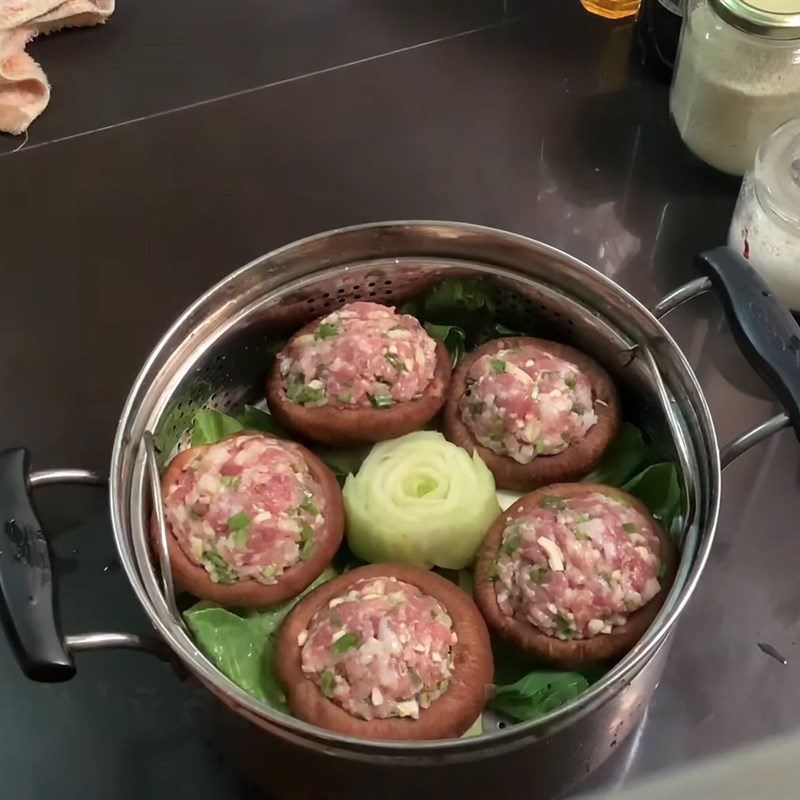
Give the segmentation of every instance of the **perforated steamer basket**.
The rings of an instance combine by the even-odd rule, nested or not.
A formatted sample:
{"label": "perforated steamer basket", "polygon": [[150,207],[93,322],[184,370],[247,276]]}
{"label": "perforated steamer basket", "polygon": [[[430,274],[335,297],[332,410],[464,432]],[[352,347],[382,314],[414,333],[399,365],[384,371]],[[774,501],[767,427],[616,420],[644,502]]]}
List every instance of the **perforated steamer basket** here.
{"label": "perforated steamer basket", "polygon": [[[173,657],[235,713],[222,716],[223,736],[242,767],[278,797],[435,797],[516,796],[533,776],[540,796],[556,794],[602,762],[639,721],[661,674],[669,637],[704,568],[717,521],[720,492],[720,456],[709,410],[691,368],[666,329],[638,301],[596,270],[556,249],[520,236],[473,225],[433,222],[394,222],[346,228],[314,236],[274,251],[241,268],[207,292],[167,332],[142,369],[125,404],[114,445],[110,478],[110,503],[115,540],[126,575],[159,636]],[[310,320],[356,299],[399,305],[421,294],[441,277],[477,276],[489,280],[499,304],[530,319],[539,336],[568,343],[596,358],[613,375],[624,399],[624,416],[644,430],[657,449],[680,465],[685,498],[682,518],[673,533],[682,548],[679,571],[667,601],[646,635],[605,677],[570,704],[536,721],[509,726],[485,714],[481,737],[432,742],[367,741],[334,734],[275,711],[251,697],[220,673],[200,652],[180,619],[168,578],[148,543],[154,453],[145,446],[150,432],[163,460],[186,444],[195,411],[206,407],[234,413],[246,403],[263,402],[267,365],[285,337]],[[63,679],[75,672],[70,651],[114,646],[166,648],[125,634],[91,634],[64,638],[21,613],[4,590],[12,631],[26,673],[40,679]],[[737,320],[742,319],[737,282],[726,279],[731,252],[721,249],[703,258]],[[730,444],[724,458],[732,458],[752,443],[789,422],[783,414]],[[658,314],[710,287],[709,279],[698,279],[661,302]],[[768,376],[798,422],[800,391],[781,377]],[[30,478],[29,486],[59,478],[92,481],[89,473],[56,471]],[[768,292],[761,297],[762,314],[788,324]],[[764,357],[746,330],[752,360]]]}

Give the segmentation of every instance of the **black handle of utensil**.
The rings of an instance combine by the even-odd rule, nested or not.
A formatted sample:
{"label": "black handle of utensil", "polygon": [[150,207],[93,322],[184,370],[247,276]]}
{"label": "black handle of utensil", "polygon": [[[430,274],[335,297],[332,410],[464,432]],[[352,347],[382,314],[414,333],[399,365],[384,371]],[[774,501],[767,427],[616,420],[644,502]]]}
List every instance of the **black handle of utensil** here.
{"label": "black handle of utensil", "polygon": [[720,247],[697,256],[700,267],[710,279],[721,299],[730,325],[738,344],[748,361],[777,396],[783,405],[800,440],[800,327],[790,312],[774,295],[760,274],[740,255],[729,247]]}
{"label": "black handle of utensil", "polygon": [[65,646],[57,620],[53,574],[48,543],[39,520],[29,490],[30,455],[23,447],[0,452],[0,563],[0,613],[10,642],[25,675],[37,681],[54,682],[69,680],[75,673],[75,665]]}

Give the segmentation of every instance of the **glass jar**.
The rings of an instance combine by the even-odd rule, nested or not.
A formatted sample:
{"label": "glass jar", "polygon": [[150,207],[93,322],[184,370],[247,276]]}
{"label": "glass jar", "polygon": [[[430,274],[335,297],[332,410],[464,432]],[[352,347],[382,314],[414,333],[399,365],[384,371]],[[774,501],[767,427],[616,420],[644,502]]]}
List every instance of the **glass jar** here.
{"label": "glass jar", "polygon": [[797,114],[800,85],[800,0],[691,0],[683,26],[670,97],[670,111],[684,142],[693,153],[712,166],[726,173],[741,175],[751,168],[758,146],[776,127]]}
{"label": "glass jar", "polygon": [[730,227],[728,242],[730,247],[743,255],[764,277],[776,295],[793,310],[800,311],[800,118],[795,118],[784,124],[762,143],[758,150],[753,171],[745,175]]}

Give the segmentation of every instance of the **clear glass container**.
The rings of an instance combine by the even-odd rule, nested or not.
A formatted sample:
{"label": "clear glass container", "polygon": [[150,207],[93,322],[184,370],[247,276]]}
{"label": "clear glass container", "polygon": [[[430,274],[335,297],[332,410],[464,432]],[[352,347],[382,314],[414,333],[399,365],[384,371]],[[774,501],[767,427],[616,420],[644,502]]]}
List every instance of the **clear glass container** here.
{"label": "clear glass container", "polygon": [[670,97],[670,109],[683,141],[694,154],[712,166],[726,173],[741,175],[751,169],[758,146],[779,125],[797,115],[800,93],[800,0],[690,0],[682,31]]}
{"label": "clear glass container", "polygon": [[776,295],[793,310],[800,311],[800,118],[795,118],[784,124],[763,142],[757,152],[754,169],[745,176],[733,216],[727,244],[747,259],[762,273]]}

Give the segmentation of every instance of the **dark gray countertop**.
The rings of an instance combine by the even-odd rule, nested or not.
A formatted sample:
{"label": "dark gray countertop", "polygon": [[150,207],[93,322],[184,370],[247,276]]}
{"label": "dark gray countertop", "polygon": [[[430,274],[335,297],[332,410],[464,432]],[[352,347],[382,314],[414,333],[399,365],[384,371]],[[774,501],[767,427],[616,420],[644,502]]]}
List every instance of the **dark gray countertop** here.
{"label": "dark gray countertop", "polygon": [[[164,329],[205,288],[253,257],[306,234],[357,222],[405,218],[455,219],[497,226],[549,242],[603,270],[648,304],[694,274],[692,254],[724,241],[738,186],[690,159],[667,118],[666,88],[639,76],[628,65],[631,28],[585,15],[577,0],[335,0],[268,2],[261,0],[127,0],[103,29],[59,33],[31,48],[53,84],[51,107],[33,124],[28,143],[0,138],[0,409],[0,446],[27,444],[37,466],[107,467],[116,420],[134,375]],[[800,447],[787,430],[744,455],[725,472],[720,529],[706,574],[679,627],[666,671],[643,726],[591,780],[591,786],[607,785],[793,728],[800,718],[798,630],[800,541]],[[0,639],[0,800],[243,797],[248,792],[216,753],[210,701],[202,691],[140,653],[79,656],[79,676],[68,685],[38,686],[22,679],[4,641]],[[147,624],[116,564],[104,495],[89,489],[48,489],[37,495],[54,542],[65,630],[146,630]],[[737,351],[713,296],[673,312],[668,323],[703,383],[722,441],[776,412],[776,404]],[[757,649],[765,640],[789,659],[785,667]]]}

